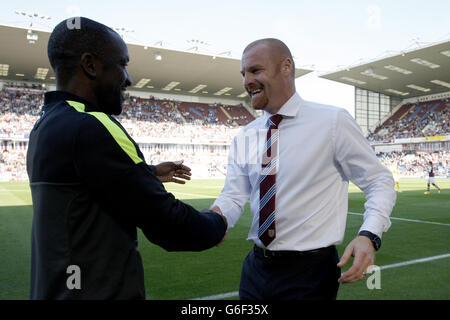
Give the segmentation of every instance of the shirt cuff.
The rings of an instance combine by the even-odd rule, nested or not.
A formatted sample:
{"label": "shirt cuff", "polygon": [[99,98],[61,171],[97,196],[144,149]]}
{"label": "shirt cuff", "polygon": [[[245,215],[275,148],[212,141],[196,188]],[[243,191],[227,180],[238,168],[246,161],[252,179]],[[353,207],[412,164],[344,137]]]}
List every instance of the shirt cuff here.
{"label": "shirt cuff", "polygon": [[224,202],[220,201],[220,199],[216,199],[212,205],[211,205],[210,209],[214,207],[215,206],[219,207],[223,215],[226,219],[227,221],[228,229],[232,228],[236,222],[232,217],[232,216],[229,211],[230,210],[226,210],[227,206]]}
{"label": "shirt cuff", "polygon": [[382,234],[388,230],[391,224],[390,219],[386,218],[377,214],[373,214],[369,215],[367,213],[365,214],[364,215],[364,221],[361,227],[358,232],[358,233],[361,231],[366,230],[376,235],[381,239],[382,238]]}

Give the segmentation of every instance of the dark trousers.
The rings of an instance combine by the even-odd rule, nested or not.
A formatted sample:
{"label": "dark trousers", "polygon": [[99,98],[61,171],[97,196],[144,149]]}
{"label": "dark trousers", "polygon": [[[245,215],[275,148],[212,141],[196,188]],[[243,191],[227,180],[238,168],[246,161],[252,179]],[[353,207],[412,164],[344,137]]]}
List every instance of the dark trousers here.
{"label": "dark trousers", "polygon": [[253,249],[244,260],[240,283],[239,294],[240,300],[335,300],[337,295],[339,285],[338,280],[342,271],[336,266],[339,260],[336,248],[333,246],[309,252],[299,253],[270,257],[265,256],[261,250]]}

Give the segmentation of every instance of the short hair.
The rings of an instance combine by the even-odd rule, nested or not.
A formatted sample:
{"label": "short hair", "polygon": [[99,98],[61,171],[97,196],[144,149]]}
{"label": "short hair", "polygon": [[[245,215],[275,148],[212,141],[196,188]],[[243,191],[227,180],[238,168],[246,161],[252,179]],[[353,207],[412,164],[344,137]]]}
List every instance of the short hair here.
{"label": "short hair", "polygon": [[295,79],[295,63],[294,61],[290,50],[286,44],[280,40],[275,38],[263,38],[265,39],[261,39],[254,41],[248,45],[246,47],[243,52],[245,53],[248,50],[256,46],[256,45],[263,44],[267,45],[272,51],[272,53],[275,53],[279,56],[283,58],[289,58],[292,62],[292,75]]}
{"label": "short hair", "polygon": [[[49,38],[47,51],[50,63],[59,81],[63,83],[70,79],[74,74],[83,53],[89,52],[94,54],[101,58],[105,57],[111,37],[111,33],[116,33],[114,30],[96,21],[83,17],[77,17],[65,20],[59,23],[54,29]],[[77,23],[72,24],[73,20]]]}

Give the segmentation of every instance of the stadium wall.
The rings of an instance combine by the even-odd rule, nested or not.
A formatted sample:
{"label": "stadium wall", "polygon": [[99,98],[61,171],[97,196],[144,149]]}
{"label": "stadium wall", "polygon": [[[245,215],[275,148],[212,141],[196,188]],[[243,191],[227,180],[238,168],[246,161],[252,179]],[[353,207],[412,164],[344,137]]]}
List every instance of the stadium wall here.
{"label": "stadium wall", "polygon": [[[186,95],[178,94],[173,92],[167,93],[145,91],[131,90],[126,90],[129,95],[144,98],[148,98],[152,96],[158,99],[164,99],[181,101],[186,102],[196,102],[209,104],[218,103],[228,105],[237,105],[241,104],[246,105],[246,101],[238,99],[234,99],[221,96],[215,97],[207,97]],[[39,85],[44,86],[46,90],[51,91],[56,90],[56,84],[52,84],[39,82],[27,81],[0,81],[0,91],[6,84],[14,84],[15,87],[20,87],[24,84],[31,87],[33,85]]]}
{"label": "stadium wall", "polygon": [[447,91],[449,92],[445,92],[436,94],[427,95],[418,97],[416,97],[405,99],[403,100],[403,104],[410,103],[414,103],[430,101],[443,99],[450,98],[450,91]]}
{"label": "stadium wall", "polygon": [[19,88],[24,86],[25,85],[31,88],[34,85],[39,86],[43,86],[46,90],[51,91],[56,90],[56,84],[50,84],[41,82],[27,81],[12,81],[0,80],[0,90],[1,90],[6,86],[19,87]]}
{"label": "stadium wall", "polygon": [[441,136],[433,136],[410,138],[397,138],[390,142],[372,142],[370,143],[375,152],[393,152],[406,151],[427,152],[446,151],[450,150],[450,135],[443,135]]}

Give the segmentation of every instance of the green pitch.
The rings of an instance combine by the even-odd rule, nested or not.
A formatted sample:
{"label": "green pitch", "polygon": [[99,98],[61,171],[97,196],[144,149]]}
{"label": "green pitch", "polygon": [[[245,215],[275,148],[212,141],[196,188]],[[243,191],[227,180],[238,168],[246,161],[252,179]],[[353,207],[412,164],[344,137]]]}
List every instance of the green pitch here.
{"label": "green pitch", "polygon": [[[392,215],[392,225],[389,231],[384,234],[382,249],[377,253],[375,264],[381,267],[380,276],[380,289],[368,290],[366,279],[353,284],[341,285],[337,299],[450,299],[450,179],[436,179],[437,184],[443,189],[441,195],[433,188],[430,195],[424,195],[426,179],[405,179],[400,182],[403,193],[398,193],[398,200]],[[238,299],[233,295],[238,289],[242,262],[253,245],[245,241],[251,221],[248,205],[245,212],[236,226],[229,233],[226,242],[220,247],[216,247],[204,252],[196,253],[187,252],[169,253],[148,242],[140,232],[139,245],[144,264],[148,299],[191,299],[218,295],[230,299]],[[31,199],[28,183],[0,183],[0,299],[28,299],[30,264],[30,239],[32,214]],[[223,180],[193,180],[184,185],[166,184],[167,189],[198,209],[209,207],[222,188]],[[337,248],[341,255],[347,243],[355,236],[362,222],[364,195],[354,186],[350,186],[349,212],[344,243]]]}

